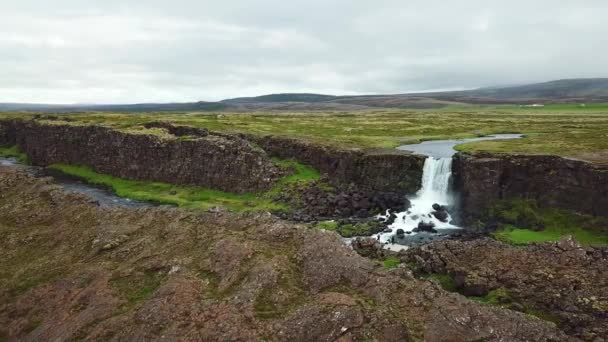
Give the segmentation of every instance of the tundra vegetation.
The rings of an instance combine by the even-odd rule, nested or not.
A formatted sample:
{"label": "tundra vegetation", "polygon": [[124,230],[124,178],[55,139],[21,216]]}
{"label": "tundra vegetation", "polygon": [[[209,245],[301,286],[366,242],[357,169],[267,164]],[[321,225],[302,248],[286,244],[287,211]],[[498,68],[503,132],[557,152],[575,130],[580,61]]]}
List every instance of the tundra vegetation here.
{"label": "tundra vegetation", "polygon": [[[531,108],[515,106],[452,106],[440,109],[416,110],[394,109],[384,109],[356,112],[302,112],[284,113],[266,112],[244,113],[163,113],[141,114],[93,113],[56,114],[75,125],[88,124],[105,125],[133,132],[141,132],[145,123],[161,120],[181,125],[206,128],[214,131],[286,136],[303,139],[318,143],[361,148],[393,148],[400,145],[430,140],[465,138],[502,133],[521,133],[526,135],[523,139],[503,141],[487,141],[464,144],[456,148],[462,151],[480,151],[534,154],[550,154],[580,159],[603,164],[608,162],[608,104],[591,104],[584,107],[574,104],[556,104],[538,108]],[[24,116],[28,114],[4,113],[0,117]],[[144,132],[154,134],[153,129]]]}

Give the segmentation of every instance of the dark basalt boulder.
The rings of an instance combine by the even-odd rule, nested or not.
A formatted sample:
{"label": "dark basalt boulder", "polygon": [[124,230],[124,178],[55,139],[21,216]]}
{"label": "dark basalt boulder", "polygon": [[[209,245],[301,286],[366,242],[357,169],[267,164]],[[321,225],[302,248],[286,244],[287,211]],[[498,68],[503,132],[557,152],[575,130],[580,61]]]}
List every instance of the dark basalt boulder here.
{"label": "dark basalt boulder", "polygon": [[440,221],[443,222],[447,222],[449,214],[448,215],[447,211],[441,210],[440,211],[436,211],[432,212],[432,215]]}
{"label": "dark basalt boulder", "polygon": [[428,222],[420,221],[418,224],[417,228],[416,228],[412,231],[417,232],[422,232],[437,233],[437,231],[433,228],[435,228],[435,224],[432,222]]}
{"label": "dark basalt boulder", "polygon": [[392,225],[395,221],[397,219],[397,215],[395,213],[391,212],[388,217],[386,221],[384,222],[388,225]]}

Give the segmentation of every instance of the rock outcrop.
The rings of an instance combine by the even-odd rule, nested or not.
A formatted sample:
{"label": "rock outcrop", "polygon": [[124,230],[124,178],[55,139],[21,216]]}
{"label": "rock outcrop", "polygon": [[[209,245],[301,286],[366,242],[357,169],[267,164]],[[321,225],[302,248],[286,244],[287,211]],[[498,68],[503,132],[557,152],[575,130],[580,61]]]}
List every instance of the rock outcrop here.
{"label": "rock outcrop", "polygon": [[518,248],[487,238],[470,241],[443,241],[408,250],[404,259],[416,264],[420,272],[446,274],[452,278],[458,291],[467,295],[484,296],[491,292],[502,293],[499,304],[515,310],[531,313],[554,322],[569,334],[590,341],[600,341],[608,335],[608,252],[608,247],[583,247],[571,238],[565,238],[558,242],[530,246]]}
{"label": "rock outcrop", "polygon": [[[237,193],[268,190],[283,173],[262,150],[254,147],[247,141],[236,136],[219,136],[206,134],[206,130],[175,127],[167,129],[167,125],[151,125],[167,134],[159,136],[145,131],[139,132],[125,132],[106,127],[74,125],[61,121],[46,122],[13,120],[0,123],[3,128],[0,144],[16,144],[27,154],[34,165],[43,166],[58,163],[87,165],[98,172],[129,179],[159,181],[177,184],[197,185]],[[189,139],[181,139],[170,133],[188,134]]]}
{"label": "rock outcrop", "polygon": [[535,155],[490,154],[484,153],[466,154],[460,153],[454,157],[453,172],[455,188],[460,195],[460,205],[464,220],[469,222],[483,214],[484,209],[497,200],[513,198],[534,199],[541,207],[556,207],[596,216],[608,216],[608,168],[581,161],[568,159],[555,156]]}
{"label": "rock outcrop", "polygon": [[283,137],[271,136],[260,137],[247,134],[247,139],[255,142],[269,154],[275,156],[286,159],[293,158],[302,163],[308,164],[327,174],[331,178],[347,184],[352,183],[361,188],[368,189],[373,191],[394,192],[401,194],[412,194],[420,189],[422,173],[425,157],[401,151],[389,149],[385,150],[368,150],[340,148],[307,142],[302,140]]}

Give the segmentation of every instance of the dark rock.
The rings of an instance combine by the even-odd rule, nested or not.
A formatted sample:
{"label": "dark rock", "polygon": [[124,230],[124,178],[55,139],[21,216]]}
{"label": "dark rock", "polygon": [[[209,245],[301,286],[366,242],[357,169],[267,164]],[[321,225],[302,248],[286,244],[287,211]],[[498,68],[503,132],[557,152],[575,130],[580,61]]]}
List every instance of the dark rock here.
{"label": "dark rock", "polygon": [[512,198],[523,198],[533,200],[541,207],[555,207],[598,216],[608,216],[608,183],[608,167],[577,160],[545,155],[520,155],[477,153],[472,154],[459,153],[454,157],[453,168],[454,187],[460,195],[460,204],[465,222],[472,223],[482,216],[487,207],[498,200]]}
{"label": "dark rock", "polygon": [[432,215],[440,221],[443,222],[447,222],[449,214],[445,211],[443,210],[439,210],[441,211],[436,211],[432,212]]}
{"label": "dark rock", "polygon": [[176,139],[160,138],[151,134],[132,134],[100,126],[86,126],[63,124],[59,121],[53,124],[47,124],[36,121],[15,120],[11,121],[0,120],[0,125],[5,127],[4,139],[14,141],[29,157],[33,165],[42,166],[59,163],[87,165],[98,172],[129,179],[159,181],[177,184],[198,185],[225,191],[240,193],[268,190],[284,172],[275,165],[264,151],[252,148],[249,142],[235,136],[223,137],[209,135],[190,141]]}
{"label": "dark rock", "polygon": [[385,223],[388,225],[392,225],[395,221],[397,217],[397,215],[395,213],[391,212]]}
{"label": "dark rock", "polygon": [[433,222],[428,222],[420,221],[418,224],[417,228],[416,228],[412,231],[417,232],[425,232],[436,233],[438,232],[434,229],[435,225]]}

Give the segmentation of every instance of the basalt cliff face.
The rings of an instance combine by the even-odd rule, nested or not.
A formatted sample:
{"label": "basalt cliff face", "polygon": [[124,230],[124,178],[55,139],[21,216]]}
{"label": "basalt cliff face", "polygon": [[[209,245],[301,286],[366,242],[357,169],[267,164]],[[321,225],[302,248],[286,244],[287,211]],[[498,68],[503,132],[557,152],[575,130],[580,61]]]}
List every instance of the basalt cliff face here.
{"label": "basalt cliff face", "polygon": [[352,185],[372,198],[380,193],[389,193],[399,196],[416,192],[420,186],[424,157],[392,150],[374,151],[364,151],[357,149],[344,149],[306,142],[301,140],[270,136],[237,135],[212,132],[203,129],[174,125],[163,122],[152,122],[143,126],[149,129],[162,129],[172,138],[163,139],[151,134],[137,134],[118,131],[107,127],[75,125],[63,121],[15,120],[0,121],[0,145],[19,145],[35,165],[44,166],[55,163],[85,164],[99,172],[130,179],[165,181],[178,184],[194,184],[232,192],[267,190],[284,173],[273,164],[269,156],[295,160],[313,166],[328,177],[331,182],[345,186]]}
{"label": "basalt cliff face", "polygon": [[270,159],[265,152],[255,148],[247,141],[238,137],[219,136],[206,134],[202,131],[183,139],[169,133],[164,138],[151,134],[138,134],[128,133],[101,126],[82,126],[63,123],[13,120],[1,122],[0,144],[9,145],[17,145],[27,154],[34,165],[43,166],[58,163],[87,165],[98,172],[129,179],[162,181],[178,184],[198,185],[238,193],[267,190],[283,173]]}
{"label": "basalt cliff face", "polygon": [[454,156],[453,171],[455,188],[460,195],[460,207],[463,211],[465,222],[480,216],[487,207],[497,200],[513,198],[535,199],[540,206],[561,208],[596,216],[608,216],[608,168],[581,161],[546,155],[517,155],[477,153],[473,154],[460,154]]}
{"label": "basalt cliff face", "polygon": [[425,157],[395,150],[364,151],[359,149],[342,149],[285,137],[267,136],[262,137],[254,136],[247,136],[247,138],[255,142],[271,155],[283,158],[293,158],[303,163],[309,164],[330,176],[345,183],[353,183],[363,188],[384,192],[389,191],[404,194],[414,194],[420,187],[423,167]]}

